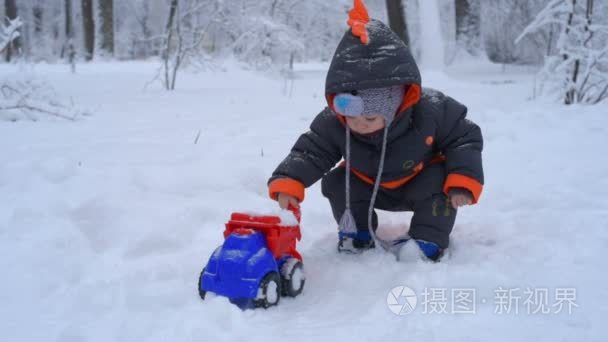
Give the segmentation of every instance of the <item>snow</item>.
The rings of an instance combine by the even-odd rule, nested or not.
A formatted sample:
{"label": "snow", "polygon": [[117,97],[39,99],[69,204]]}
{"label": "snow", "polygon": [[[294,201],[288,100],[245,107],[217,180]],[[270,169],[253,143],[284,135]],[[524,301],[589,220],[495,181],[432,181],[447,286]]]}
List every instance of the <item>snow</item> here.
{"label": "snow", "polygon": [[424,255],[421,250],[416,243],[412,243],[412,241],[403,244],[399,249],[397,255],[397,260],[401,262],[408,263],[422,261],[424,261]]}
{"label": "snow", "polygon": [[602,66],[608,65],[608,50],[605,46],[608,39],[608,35],[598,29],[602,26],[590,25],[593,9],[592,2],[588,2],[586,7],[576,5],[576,1],[567,2],[563,0],[554,0],[549,3],[526,28],[516,40],[517,43],[526,36],[539,31],[548,26],[552,26],[555,31],[559,32],[554,51],[545,57],[544,66],[539,74],[541,82],[539,89],[567,103],[581,103],[596,104],[608,98],[608,72]]}
{"label": "snow", "polygon": [[441,70],[444,65],[444,58],[445,54],[440,22],[440,12],[437,0],[420,1],[420,19],[422,24],[420,25],[421,35],[420,42],[422,55],[420,61],[421,67],[428,69],[436,69]]}
{"label": "snow", "polygon": [[[78,74],[70,74],[68,65],[38,65],[34,69],[60,93],[93,110],[92,116],[73,122],[59,120],[0,122],[0,270],[0,330],[4,341],[159,341],[228,340],[267,341],[273,338],[307,341],[402,339],[417,341],[607,340],[603,322],[608,314],[608,284],[602,254],[608,247],[608,163],[601,148],[608,143],[606,106],[569,106],[530,100],[534,73],[522,68],[510,68],[504,74],[499,67],[480,62],[448,68],[445,73],[422,70],[424,85],[437,88],[468,105],[470,118],[482,126],[485,139],[484,160],[486,187],[478,205],[460,210],[452,238],[450,257],[437,264],[415,261],[398,264],[393,256],[378,249],[357,256],[336,254],[337,231],[328,203],[321,195],[319,182],[308,190],[302,208],[302,239],[298,247],[304,259],[307,286],[298,298],[282,298],[278,307],[267,310],[242,311],[216,295],[201,303],[196,290],[198,274],[222,239],[224,226],[233,211],[272,212],[278,206],[267,198],[266,180],[324,104],[323,88],[326,65],[303,66],[290,97],[282,96],[284,83],[228,64],[223,71],[182,74],[176,92],[164,92],[158,83],[143,89],[159,65],[132,62],[78,65]],[[474,288],[477,300],[475,314],[424,313],[422,293],[429,288],[446,288],[449,311],[452,289]],[[572,312],[527,314],[524,303],[526,289],[549,289],[549,304],[555,303],[553,292],[561,288],[576,289],[576,302]],[[417,293],[418,306],[411,314],[395,315],[386,303],[390,291],[402,285]],[[382,236],[403,234],[411,214],[380,212]],[[519,289],[519,313],[495,313],[498,289]],[[0,65],[0,75],[15,71],[13,65]]]}
{"label": "snow", "polygon": [[277,289],[278,285],[276,282],[272,282],[268,284],[267,293],[266,292],[267,299],[269,303],[275,303],[279,298]]}
{"label": "snow", "polygon": [[293,226],[298,225],[298,221],[297,219],[292,212],[284,210],[281,210],[278,216],[280,217],[282,227],[283,226]]}
{"label": "snow", "polygon": [[4,73],[0,81],[0,121],[8,121],[29,120],[33,121],[55,119],[74,121],[88,115],[87,110],[76,105],[72,99],[58,94],[49,83],[38,75],[32,74],[25,65],[20,65],[17,71]]}
{"label": "snow", "polygon": [[253,212],[248,210],[242,211],[243,213],[254,217],[259,216],[274,216],[280,218],[279,226],[292,227],[298,225],[298,220],[290,210],[283,210],[277,207],[278,208],[266,208],[269,210],[263,211]]}

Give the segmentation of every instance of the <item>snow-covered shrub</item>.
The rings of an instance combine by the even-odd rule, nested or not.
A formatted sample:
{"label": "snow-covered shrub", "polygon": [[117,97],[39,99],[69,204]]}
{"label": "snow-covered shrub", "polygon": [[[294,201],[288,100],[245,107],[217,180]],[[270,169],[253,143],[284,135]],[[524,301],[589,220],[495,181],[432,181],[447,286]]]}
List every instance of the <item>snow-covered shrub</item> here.
{"label": "snow-covered shrub", "polygon": [[52,118],[73,121],[78,119],[79,117],[88,115],[87,111],[74,105],[71,100],[64,99],[55,91],[51,85],[46,82],[31,75],[13,74],[15,75],[7,75],[4,79],[0,79],[0,121],[13,121],[26,120],[37,121],[43,118]]}
{"label": "snow-covered shrub", "polygon": [[270,68],[274,65],[286,65],[293,61],[296,55],[300,55],[304,49],[304,45],[298,39],[297,32],[286,25],[279,24],[265,18],[253,17],[247,19],[250,30],[244,32],[239,39],[235,42],[234,49],[235,55],[239,58],[261,69],[266,69]]}
{"label": "snow-covered shrub", "polygon": [[493,1],[480,1],[482,43],[488,57],[493,62],[507,64],[541,64],[546,50],[551,48],[552,40],[550,27],[539,29],[516,43],[516,39],[529,23],[533,21],[537,13],[541,11],[547,0],[493,0]]}
{"label": "snow-covered shrub", "polygon": [[557,25],[560,29],[555,51],[547,56],[540,74],[542,82],[540,91],[558,95],[566,104],[581,103],[595,104],[608,99],[608,24],[595,21],[606,20],[605,13],[606,9],[601,3],[599,9],[604,16],[597,15],[594,11],[594,0],[553,0],[542,10],[531,24],[523,31],[518,40],[549,25]]}
{"label": "snow-covered shrub", "polygon": [[193,59],[201,56],[202,49],[201,48],[203,41],[208,29],[214,22],[214,16],[210,15],[203,21],[200,16],[202,11],[208,7],[209,3],[204,1],[194,0],[171,0],[168,19],[166,25],[166,30],[161,36],[162,45],[161,49],[162,67],[161,71],[163,84],[166,90],[175,90],[178,72]]}

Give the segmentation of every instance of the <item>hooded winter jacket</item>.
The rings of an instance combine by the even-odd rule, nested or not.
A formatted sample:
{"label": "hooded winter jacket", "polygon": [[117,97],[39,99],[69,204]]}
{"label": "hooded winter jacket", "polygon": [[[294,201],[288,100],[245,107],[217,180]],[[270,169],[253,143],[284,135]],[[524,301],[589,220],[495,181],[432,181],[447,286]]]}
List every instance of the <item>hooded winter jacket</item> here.
{"label": "hooded winter jacket", "polygon": [[[421,78],[419,70],[408,48],[385,24],[373,19],[366,25],[369,40],[367,44],[362,44],[361,40],[349,31],[345,34],[336,50],[326,78],[326,96],[329,106],[319,113],[310,126],[310,130],[299,137],[289,154],[274,171],[268,183],[270,197],[276,199],[280,192],[296,197],[300,201],[304,201],[304,189],[318,181],[345,156],[345,119],[332,109],[333,98],[337,93],[363,89],[386,87],[400,84],[405,86],[404,100],[389,128],[385,163],[381,178],[381,187],[391,189],[404,185],[418,174],[430,163],[444,162],[447,172],[447,178],[437,180],[443,182],[442,189],[446,194],[452,188],[465,188],[473,195],[473,204],[478,202],[483,188],[482,150],[483,142],[480,128],[466,118],[467,107],[438,91],[421,87]],[[372,184],[377,176],[383,136],[382,132],[372,135],[360,135],[352,132],[351,145],[351,171],[364,182]]]}

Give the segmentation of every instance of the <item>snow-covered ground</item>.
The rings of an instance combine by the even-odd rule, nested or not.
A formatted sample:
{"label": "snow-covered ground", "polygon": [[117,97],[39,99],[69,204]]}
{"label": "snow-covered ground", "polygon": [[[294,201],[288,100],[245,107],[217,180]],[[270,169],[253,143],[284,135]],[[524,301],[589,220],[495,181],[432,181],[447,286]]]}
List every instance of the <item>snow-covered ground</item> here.
{"label": "snow-covered ground", "polygon": [[[169,93],[154,85],[143,90],[158,66],[152,63],[99,63],[79,66],[77,75],[70,74],[67,67],[39,65],[33,68],[62,94],[93,110],[94,115],[73,123],[57,120],[0,122],[0,339],[4,341],[267,341],[277,339],[293,341],[392,340],[425,341],[606,341],[608,336],[603,323],[608,313],[608,280],[603,256],[608,247],[608,159],[604,154],[608,141],[606,106],[562,106],[544,101],[531,102],[532,76],[521,70],[476,63],[447,69],[445,73],[423,72],[423,84],[442,90],[469,106],[471,119],[481,125],[485,138],[484,161],[486,184],[480,205],[461,209],[455,228],[450,257],[438,264],[419,262],[399,263],[379,249],[357,257],[336,254],[336,226],[318,184],[309,189],[303,207],[303,239],[298,247],[305,259],[307,281],[304,293],[295,299],[283,299],[278,308],[242,311],[218,296],[202,303],[196,291],[197,277],[210,254],[222,240],[223,226],[232,211],[272,211],[277,206],[267,198],[266,179],[323,106],[324,65],[306,65],[298,72],[291,97],[285,96],[285,82],[230,66],[226,70],[180,75],[177,92]],[[394,315],[386,304],[389,291],[398,286],[408,286],[418,294],[418,308],[408,315]],[[409,213],[381,213],[382,229],[386,235],[407,229]],[[458,307],[451,304],[464,289],[475,294],[475,306]],[[0,74],[18,71],[12,66],[1,65]],[[572,313],[563,299],[573,299]],[[545,303],[550,312],[535,312]],[[500,302],[509,298],[511,308]]]}

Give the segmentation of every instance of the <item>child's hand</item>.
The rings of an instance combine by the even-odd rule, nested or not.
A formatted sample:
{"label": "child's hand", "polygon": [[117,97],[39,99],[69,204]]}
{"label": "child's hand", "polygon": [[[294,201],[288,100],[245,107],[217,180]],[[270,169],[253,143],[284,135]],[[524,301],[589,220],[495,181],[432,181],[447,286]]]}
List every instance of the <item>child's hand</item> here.
{"label": "child's hand", "polygon": [[458,208],[467,205],[471,205],[472,203],[472,197],[471,193],[467,190],[458,188],[454,189],[451,189],[449,192],[450,201],[453,208]]}
{"label": "child's hand", "polygon": [[277,198],[279,205],[281,209],[287,209],[289,205],[291,205],[295,208],[299,208],[299,201],[294,197],[283,193],[279,193]]}

